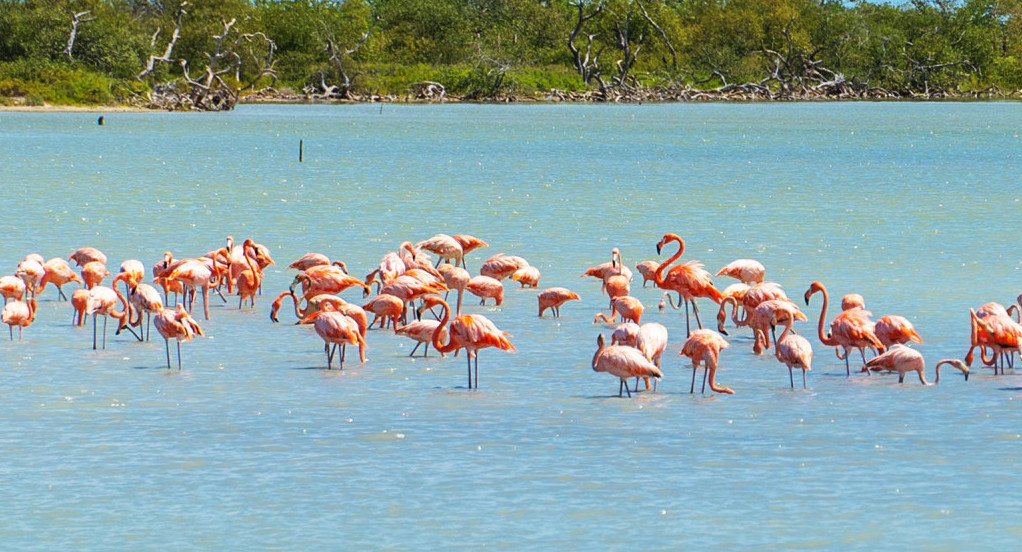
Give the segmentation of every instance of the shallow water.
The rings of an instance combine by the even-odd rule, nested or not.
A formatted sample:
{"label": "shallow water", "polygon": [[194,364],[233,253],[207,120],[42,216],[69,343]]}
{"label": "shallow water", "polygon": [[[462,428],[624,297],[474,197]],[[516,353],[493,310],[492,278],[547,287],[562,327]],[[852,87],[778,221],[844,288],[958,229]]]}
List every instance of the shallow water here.
{"label": "shallow water", "polygon": [[[657,291],[632,285],[649,310],[642,320],[663,322],[672,334],[659,391],[619,400],[613,377],[590,370],[596,334],[613,328],[591,321],[607,305],[595,280],[577,277],[619,247],[628,265],[657,257],[654,245],[666,231],[686,238],[685,259],[699,259],[713,272],[734,258],[756,257],[794,299],[818,279],[836,296],[859,291],[875,315],[902,313],[916,324],[928,362],[963,355],[968,343],[968,309],[989,301],[1011,304],[1020,289],[1017,247],[1022,105],[1015,103],[844,103],[840,104],[579,106],[244,106],[229,114],[107,114],[102,128],[94,115],[0,113],[0,177],[7,195],[0,263],[9,274],[27,252],[64,257],[85,244],[103,249],[114,272],[122,259],[139,258],[149,267],[167,249],[184,258],[221,247],[225,236],[251,237],[271,248],[274,258],[255,310],[214,299],[206,337],[183,345],[184,370],[166,371],[163,344],[110,335],[106,351],[91,351],[91,328],[70,328],[70,307],[49,288],[23,341],[0,341],[0,489],[0,542],[8,549],[496,548],[595,549],[1005,549],[1022,537],[1012,460],[1020,451],[1020,379],[977,368],[967,383],[952,369],[935,388],[890,376],[845,375],[844,365],[813,336],[820,299],[805,309],[816,356],[807,391],[791,389],[771,355],[753,356],[748,332],[733,332],[717,378],[736,396],[689,395],[690,372],[678,357],[685,323],[676,311],[656,313]],[[468,391],[463,358],[406,359],[411,343],[379,330],[369,335],[368,363],[327,372],[321,340],[309,328],[268,321],[269,302],[292,281],[286,265],[308,251],[324,252],[362,276],[404,239],[421,240],[439,232],[476,234],[492,245],[468,255],[471,270],[497,251],[522,255],[543,271],[540,287],[569,286],[584,297],[562,307],[562,319],[536,318],[535,292],[509,282],[503,308],[470,306],[510,333],[519,353],[481,352],[479,391]]]}

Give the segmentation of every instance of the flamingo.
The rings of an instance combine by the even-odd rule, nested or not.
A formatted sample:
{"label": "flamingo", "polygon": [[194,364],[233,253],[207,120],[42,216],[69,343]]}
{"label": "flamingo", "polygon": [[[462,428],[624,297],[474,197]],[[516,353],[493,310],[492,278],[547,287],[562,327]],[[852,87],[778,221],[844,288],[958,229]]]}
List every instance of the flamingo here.
{"label": "flamingo", "polygon": [[464,293],[471,279],[469,272],[466,269],[449,264],[441,264],[437,270],[441,275],[448,290],[448,295],[450,290],[457,290],[458,294],[456,306],[456,315],[461,313],[462,302]]}
{"label": "flamingo", "polygon": [[54,284],[58,290],[58,299],[68,300],[62,290],[62,286],[70,282],[83,283],[82,279],[75,273],[64,259],[56,257],[47,261],[43,265],[45,272],[37,287],[33,290],[33,295],[37,295],[43,291],[48,283]]}
{"label": "flamingo", "polygon": [[498,253],[485,261],[480,269],[480,275],[492,277],[497,280],[501,280],[510,276],[519,269],[530,266],[528,262],[523,258],[519,256],[510,256],[502,253]]}
{"label": "flamingo", "polygon": [[164,301],[169,304],[169,294],[172,290],[175,294],[175,303],[177,300],[177,294],[184,294],[184,286],[180,281],[170,280],[167,277],[171,272],[172,267],[176,267],[180,263],[176,263],[171,252],[165,250],[164,255],[164,259],[153,264],[152,271],[154,282],[160,285],[164,292]]}
{"label": "flamingo", "polygon": [[910,321],[903,317],[898,315],[887,315],[877,320],[874,326],[874,332],[883,345],[888,348],[896,344],[904,344],[909,341],[913,341],[917,343],[922,343],[922,339],[916,331]]}
{"label": "flamingo", "polygon": [[469,292],[481,298],[480,305],[484,305],[487,299],[494,299],[496,306],[501,306],[503,301],[504,288],[502,283],[497,279],[492,277],[480,275],[472,278],[469,282],[466,288]]}
{"label": "flamingo", "polygon": [[[332,264],[330,260],[325,254],[309,252],[305,254],[297,260],[291,263],[287,268],[290,269],[296,269],[300,271],[304,271],[314,266],[328,265]],[[343,271],[347,272],[346,267],[343,262],[338,261]]]}
{"label": "flamingo", "polygon": [[471,235],[463,234],[457,234],[450,237],[458,242],[462,249],[462,267],[467,269],[464,258],[467,254],[476,249],[482,247],[489,247],[488,243]]}
{"label": "flamingo", "polygon": [[0,293],[4,298],[5,305],[10,299],[21,300],[24,298],[26,291],[26,284],[22,279],[14,275],[5,275],[0,278]]}
{"label": "flamingo", "polygon": [[605,322],[613,322],[619,312],[624,320],[630,320],[638,324],[640,321],[644,308],[640,300],[631,296],[623,296],[615,298],[612,302],[612,312],[609,316],[599,312],[594,319],[594,324],[601,320]]}
{"label": "flamingo", "polygon": [[539,317],[542,317],[545,310],[552,309],[554,317],[560,317],[559,307],[569,300],[580,300],[579,294],[562,287],[552,287],[540,291],[537,296],[539,307]]}
{"label": "flamingo", "polygon": [[[418,320],[399,327],[395,329],[395,334],[407,337],[417,342],[408,357],[413,357],[420,345],[425,345],[423,356],[424,358],[428,356],[428,349],[429,345],[432,340],[432,334],[441,323],[437,320]],[[448,331],[446,327],[440,329],[440,340],[443,341],[449,338]]]}
{"label": "flamingo", "polygon": [[640,326],[633,322],[623,322],[616,327],[612,333],[611,342],[612,345],[623,345],[633,347],[635,347],[637,337]]}
{"label": "flamingo", "polygon": [[657,252],[660,253],[665,245],[672,242],[678,243],[679,249],[672,257],[660,264],[655,273],[655,281],[658,287],[679,293],[685,303],[686,317],[686,334],[691,335],[688,311],[688,305],[691,303],[698,327],[702,328],[697,306],[694,300],[697,296],[709,298],[719,305],[723,298],[720,291],[713,286],[710,275],[698,261],[688,261],[673,267],[664,275],[666,268],[683,254],[685,247],[684,241],[674,233],[666,233],[657,244]]}
{"label": "flamingo", "polygon": [[[135,336],[140,340],[148,341],[151,333],[150,326],[153,314],[158,314],[164,307],[159,291],[154,286],[141,282],[131,288],[127,296],[129,305],[131,305],[133,312],[137,314],[137,320],[132,320],[129,314],[129,332],[131,327],[139,327],[139,333]],[[144,330],[141,328],[143,312],[146,317],[146,326]],[[121,329],[119,327],[115,335],[120,333]]]}
{"label": "flamingo", "polygon": [[141,261],[134,259],[129,259],[121,262],[118,274],[110,287],[116,287],[116,283],[118,278],[126,284],[125,294],[130,296],[130,290],[143,281],[145,274],[145,269],[144,265]]}
{"label": "flamingo", "polygon": [[657,261],[648,260],[638,263],[635,267],[643,279],[642,287],[646,287],[647,282],[653,281],[655,286],[655,273],[659,264]]}
{"label": "flamingo", "polygon": [[250,305],[254,308],[255,298],[261,286],[262,280],[262,269],[260,268],[256,259],[257,253],[254,245],[249,238],[244,242],[242,257],[244,261],[245,268],[235,271],[235,263],[231,265],[232,274],[237,284],[239,299],[239,309],[241,309],[245,299],[249,299]]}
{"label": "flamingo", "polygon": [[107,262],[107,256],[97,249],[92,247],[84,247],[77,250],[69,256],[68,261],[74,261],[77,266],[83,266],[89,262],[97,261],[105,265]]}
{"label": "flamingo", "polygon": [[835,317],[830,326],[830,335],[824,333],[825,318],[829,298],[826,288],[819,281],[814,281],[803,295],[807,306],[813,293],[822,292],[823,300],[818,326],[818,337],[823,345],[828,346],[839,347],[844,350],[844,356],[838,350],[838,358],[846,360],[846,375],[850,375],[849,358],[850,349],[858,348],[866,365],[864,349],[868,347],[874,348],[880,353],[884,353],[885,347],[876,336],[873,329],[873,324],[869,319],[869,312],[859,308],[854,308],[844,311]]}
{"label": "flamingo", "polygon": [[328,303],[332,304],[332,309],[345,315],[354,320],[358,326],[360,335],[365,339],[368,326],[368,320],[366,311],[356,304],[350,303],[335,295],[327,294],[320,294],[306,301],[306,309],[299,309],[299,299],[289,291],[284,291],[277,299],[271,312],[271,319],[274,323],[279,322],[275,314],[278,311],[284,297],[290,296],[293,301],[295,314],[299,321],[315,312],[322,310],[324,305]]}
{"label": "flamingo", "polygon": [[725,275],[737,279],[741,282],[750,285],[762,282],[765,275],[765,267],[759,262],[752,259],[738,259],[726,265],[717,272],[716,276]]}
{"label": "flamingo", "polygon": [[528,287],[537,288],[540,277],[540,272],[537,267],[530,266],[521,268],[514,272],[511,277],[512,280],[520,283],[523,288]]}
{"label": "flamingo", "polygon": [[438,296],[425,296],[423,300],[423,308],[431,308],[435,306],[444,306],[443,315],[438,326],[434,331],[431,342],[435,350],[443,354],[455,351],[463,348],[467,353],[469,388],[473,388],[473,358],[475,374],[474,383],[478,390],[478,350],[488,347],[494,347],[511,352],[517,351],[509,339],[511,335],[499,329],[486,316],[465,314],[456,316],[447,327],[449,334],[447,344],[441,343],[441,330],[446,326],[450,316],[450,306]]}
{"label": "flamingo", "polygon": [[[726,287],[722,292],[722,300],[717,314],[718,328],[718,332],[727,335],[724,329],[724,323],[726,319],[726,310],[728,305],[732,306],[731,318],[736,328],[748,325],[748,311],[744,306],[744,297],[751,288],[747,284],[741,283],[735,283]],[[670,298],[669,292],[665,292],[661,302],[661,313],[665,305],[664,299],[671,303],[672,307],[674,306]],[[740,320],[738,315],[741,310],[746,315]]]}
{"label": "flamingo", "polygon": [[190,291],[191,299],[187,301],[190,311],[194,301],[194,296],[197,289],[201,288],[202,292],[204,319],[210,320],[208,301],[209,297],[209,290],[217,286],[221,277],[214,260],[207,258],[187,259],[174,268],[169,268],[170,273],[164,277],[169,280],[179,281],[182,285]]}
{"label": "flamingo", "polygon": [[[971,365],[973,358],[973,352],[976,347],[981,347],[981,360],[987,366],[993,366],[996,375],[1000,365],[1000,373],[1003,374],[1004,366],[1003,358],[1007,357],[1009,366],[1012,358],[1006,355],[1022,349],[1022,326],[1013,320],[1001,304],[992,302],[984,305],[975,311],[970,308],[971,323],[971,346],[965,358],[966,364]],[[990,347],[993,351],[992,357],[987,359],[985,353],[986,347]]]}
{"label": "flamingo", "polygon": [[[299,324],[313,324],[315,332],[323,339],[328,362],[328,369],[332,369],[332,361],[338,346],[346,348],[346,344],[358,345],[361,363],[366,361],[365,355],[366,343],[359,331],[358,325],[354,320],[343,314],[333,310],[333,303],[323,303],[322,309],[311,314],[302,319]],[[343,370],[343,352],[339,364]]]}
{"label": "flamingo", "polygon": [[906,346],[898,344],[892,347],[884,353],[872,359],[865,364],[867,368],[874,371],[885,370],[899,373],[899,383],[904,383],[905,373],[912,371],[916,371],[922,385],[937,385],[940,380],[940,365],[948,364],[962,372],[967,382],[970,370],[963,361],[956,359],[943,359],[937,363],[935,380],[932,384],[928,383],[924,376],[925,362],[921,353]]}
{"label": "flamingo", "polygon": [[336,260],[334,264],[313,266],[295,276],[290,287],[292,293],[300,282],[304,298],[310,298],[324,293],[336,294],[356,285],[363,289],[363,297],[369,296],[371,289],[369,285],[361,280],[347,274]]}
{"label": "flamingo", "polygon": [[841,308],[843,312],[854,308],[865,308],[864,299],[862,295],[857,293],[850,293],[852,294],[847,294],[842,297]]}
{"label": "flamingo", "polygon": [[688,337],[683,346],[680,355],[688,356],[692,361],[693,375],[690,393],[694,393],[694,385],[696,370],[701,362],[704,368],[703,393],[706,390],[707,371],[709,375],[709,382],[711,390],[718,393],[735,394],[732,389],[725,387],[718,387],[715,382],[715,375],[721,350],[729,346],[728,342],[718,333],[709,329],[697,329]]}
{"label": "flamingo", "polygon": [[85,311],[88,305],[89,290],[82,288],[76,288],[73,292],[70,301],[73,309],[72,326],[82,326],[84,321]]}
{"label": "flamingo", "polygon": [[202,329],[195,320],[186,311],[183,305],[178,304],[176,310],[164,307],[153,318],[153,324],[165,340],[167,359],[167,370],[171,369],[169,345],[169,340],[174,338],[177,342],[177,351],[179,372],[181,368],[181,341],[190,341],[195,335],[204,336]]}
{"label": "flamingo", "polygon": [[18,266],[15,275],[23,280],[26,286],[27,293],[34,296],[45,275],[45,269],[44,262],[39,260],[42,257],[37,254],[29,254]]}
{"label": "flamingo", "polygon": [[5,304],[0,312],[0,320],[9,326],[10,338],[13,342],[13,326],[19,326],[19,340],[22,340],[23,329],[31,324],[35,317],[36,307],[36,302],[34,298],[29,298],[27,302],[20,300],[15,300]]}
{"label": "flamingo", "polygon": [[768,329],[779,323],[784,323],[788,320],[799,320],[806,321],[807,317],[791,301],[777,300],[770,300],[760,303],[750,314],[747,324],[753,328],[755,340],[753,352],[758,355],[762,353],[763,348],[770,348],[770,339],[767,333]]}
{"label": "flamingo", "polygon": [[104,264],[98,261],[90,261],[81,266],[81,278],[86,288],[90,289],[102,283],[105,278],[111,275]]}
{"label": "flamingo", "polygon": [[381,293],[362,306],[365,311],[374,313],[375,317],[370,326],[374,325],[379,319],[381,329],[392,324],[395,329],[399,326],[399,320],[404,312],[405,301],[398,297],[385,293]]}
{"label": "flamingo", "polygon": [[622,264],[620,252],[618,248],[613,248],[611,261],[605,262],[587,269],[580,277],[591,276],[603,280],[612,275],[622,275],[630,282],[632,278],[632,271]]}
{"label": "flamingo", "polygon": [[611,302],[618,297],[630,295],[630,283],[627,277],[621,274],[611,274],[604,278],[601,292],[609,296]]}
{"label": "flamingo", "polygon": [[417,243],[413,246],[416,250],[421,249],[434,253],[439,257],[435,266],[439,266],[441,262],[449,264],[453,260],[456,267],[464,264],[464,253],[462,245],[451,236],[444,234],[437,234],[428,239]]}
{"label": "flamingo", "polygon": [[811,370],[811,365],[813,353],[812,347],[809,341],[803,337],[794,333],[792,329],[795,318],[789,315],[783,322],[775,314],[771,320],[772,327],[779,323],[787,324],[779,338],[775,337],[775,356],[782,363],[786,365],[789,371],[790,388],[794,389],[793,376],[793,368],[801,369],[803,377],[803,389],[807,388],[806,372]]}
{"label": "flamingo", "polygon": [[654,378],[658,380],[663,377],[662,371],[640,351],[632,347],[617,345],[605,346],[605,341],[602,333],[598,335],[597,342],[598,347],[592,361],[592,369],[597,372],[607,372],[619,378],[619,398],[625,391],[631,398],[631,393],[627,384],[627,379],[633,377]]}
{"label": "flamingo", "polygon": [[[93,316],[94,336],[93,349],[97,350],[97,315],[104,315],[103,349],[105,350],[107,322],[110,317],[120,320],[118,329],[127,325],[129,306],[125,297],[118,291],[109,287],[98,285],[88,291],[85,314]],[[116,308],[120,302],[123,306],[123,310],[117,312]]]}
{"label": "flamingo", "polygon": [[[637,330],[634,345],[638,350],[659,369],[662,368],[661,363],[661,357],[667,346],[668,342],[668,331],[664,325],[654,322],[642,324]],[[650,389],[650,383],[648,377],[645,380],[647,390]],[[636,392],[638,389],[638,378],[636,381]],[[654,381],[654,392],[655,390],[655,379]]]}

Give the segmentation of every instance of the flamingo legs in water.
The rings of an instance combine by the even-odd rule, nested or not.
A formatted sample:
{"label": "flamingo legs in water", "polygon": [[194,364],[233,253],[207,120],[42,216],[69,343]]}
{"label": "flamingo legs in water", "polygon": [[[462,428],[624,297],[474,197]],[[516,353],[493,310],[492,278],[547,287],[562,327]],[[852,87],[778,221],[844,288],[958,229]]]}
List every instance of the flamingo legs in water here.
{"label": "flamingo legs in water", "polygon": [[[171,368],[171,359],[169,347],[169,339],[165,339],[165,343],[167,362],[167,369],[170,370]],[[180,340],[176,340],[177,342],[177,350],[178,366],[179,372],[181,369],[181,349]]]}

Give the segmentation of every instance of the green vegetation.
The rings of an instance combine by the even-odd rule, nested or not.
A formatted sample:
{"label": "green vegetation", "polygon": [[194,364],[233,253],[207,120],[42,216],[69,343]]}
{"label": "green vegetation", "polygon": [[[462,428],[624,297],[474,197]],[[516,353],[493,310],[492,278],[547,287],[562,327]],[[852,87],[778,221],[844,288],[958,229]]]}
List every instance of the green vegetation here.
{"label": "green vegetation", "polygon": [[301,98],[363,99],[375,96],[412,98],[432,82],[431,92],[473,100],[504,100],[570,94],[598,99],[656,99],[693,98],[709,92],[723,98],[902,97],[941,97],[995,91],[1004,95],[1022,89],[1022,0],[914,0],[901,6],[825,0],[191,0],[0,0],[0,104],[146,105],[170,108],[230,109],[241,94],[271,88],[279,95],[289,90]]}

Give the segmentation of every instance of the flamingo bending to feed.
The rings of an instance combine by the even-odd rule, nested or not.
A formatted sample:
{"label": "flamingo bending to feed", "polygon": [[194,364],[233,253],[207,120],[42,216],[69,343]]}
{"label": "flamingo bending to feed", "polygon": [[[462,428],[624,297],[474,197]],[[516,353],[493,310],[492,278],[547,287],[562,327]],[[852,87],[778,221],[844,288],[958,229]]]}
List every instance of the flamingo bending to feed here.
{"label": "flamingo bending to feed", "polygon": [[422,249],[435,253],[438,257],[436,268],[442,262],[449,265],[453,259],[454,266],[459,266],[464,264],[464,251],[461,244],[451,236],[444,234],[436,234],[430,238],[417,243],[413,247],[417,250]]}
{"label": "flamingo bending to feed", "polygon": [[[432,340],[432,335],[437,329],[440,324],[439,320],[418,320],[399,327],[395,329],[395,334],[405,336],[417,342],[408,357],[412,357],[420,346],[425,345],[423,356],[424,358],[428,356],[428,348]],[[448,331],[445,327],[440,329],[440,340],[443,341],[449,338]],[[440,356],[446,356],[442,352]]]}
{"label": "flamingo bending to feed", "polygon": [[537,294],[537,298],[539,307],[539,317],[542,317],[545,309],[552,309],[554,317],[560,317],[559,307],[569,300],[580,300],[580,296],[574,292],[562,287],[554,287],[542,290]]}
{"label": "flamingo bending to feed", "polygon": [[[657,368],[661,368],[661,358],[663,353],[666,349],[668,342],[668,332],[665,326],[654,322],[642,324],[637,330],[634,345],[647,359],[654,363]],[[645,378],[646,390],[650,389],[649,377]],[[638,378],[636,381],[636,391],[638,386]],[[654,381],[654,391],[655,389],[655,379]]]}
{"label": "flamingo bending to feed", "polygon": [[725,387],[717,387],[715,380],[715,376],[718,366],[720,351],[730,345],[719,333],[709,329],[697,329],[688,337],[683,346],[680,355],[688,356],[692,361],[693,374],[690,393],[694,393],[694,386],[696,371],[700,363],[704,366],[703,393],[706,386],[708,373],[711,390],[718,393],[735,394],[732,389]]}
{"label": "flamingo bending to feed", "polygon": [[[300,271],[304,271],[314,266],[326,265],[330,265],[331,261],[325,254],[311,252],[305,254],[297,260],[291,263],[287,268],[290,269],[296,269]],[[346,273],[346,267],[343,262],[337,261],[341,267]]]}
{"label": "flamingo bending to feed", "polygon": [[385,293],[378,295],[362,306],[365,311],[374,313],[375,317],[370,325],[370,327],[379,320],[381,329],[392,326],[396,329],[399,325],[399,321],[404,313],[405,301],[398,297]]}
{"label": "flamingo bending to feed", "polygon": [[686,315],[686,329],[687,335],[691,335],[688,305],[691,303],[698,327],[702,328],[697,306],[693,299],[700,297],[707,297],[719,305],[723,298],[721,292],[714,287],[710,275],[698,261],[687,261],[671,268],[667,271],[668,266],[676,260],[683,254],[685,247],[684,241],[677,234],[667,233],[657,244],[656,248],[659,255],[665,245],[672,242],[677,243],[679,247],[675,254],[659,265],[655,274],[655,281],[658,287],[679,293],[685,305]]}
{"label": "flamingo bending to feed", "polygon": [[[473,388],[473,363],[475,372],[474,387],[478,390],[478,350],[489,347],[495,347],[510,352],[516,352],[515,346],[509,341],[511,335],[499,329],[486,316],[465,314],[456,316],[447,326],[450,315],[450,306],[438,296],[425,296],[423,300],[423,310],[437,306],[444,306],[443,315],[438,326],[434,331],[431,342],[435,350],[443,354],[463,348],[467,354],[469,389]],[[441,330],[446,326],[449,331],[447,344],[441,343]]]}
{"label": "flamingo bending to feed", "polygon": [[165,340],[167,359],[167,370],[171,369],[169,339],[175,339],[177,344],[178,367],[181,371],[181,341],[190,341],[195,335],[204,336],[203,331],[195,320],[186,311],[183,305],[178,304],[176,310],[164,307],[153,318],[153,324]]}
{"label": "flamingo bending to feed", "polygon": [[111,275],[104,264],[98,261],[91,261],[84,264],[81,269],[81,278],[86,288],[90,289],[102,283],[105,278]]}
{"label": "flamingo bending to feed", "polygon": [[775,314],[771,321],[771,327],[780,323],[787,324],[779,337],[775,338],[775,357],[788,368],[791,388],[794,389],[793,372],[795,368],[802,370],[803,380],[803,388],[807,389],[807,381],[806,372],[810,371],[813,353],[811,343],[805,338],[794,333],[792,329],[795,318],[790,316],[782,322]]}
{"label": "flamingo bending to feed", "polygon": [[925,363],[922,353],[901,344],[892,347],[887,351],[866,363],[867,368],[874,371],[885,370],[899,373],[899,383],[903,383],[906,372],[916,371],[922,385],[937,385],[940,380],[940,367],[944,364],[948,364],[962,372],[967,382],[970,372],[968,366],[959,359],[943,359],[937,363],[935,380],[932,384],[927,382],[924,375]]}
{"label": "flamingo bending to feed", "polygon": [[812,295],[819,292],[824,296],[818,326],[818,337],[823,345],[843,349],[844,355],[838,349],[837,354],[839,359],[844,359],[846,363],[846,375],[850,375],[849,356],[851,349],[859,349],[865,367],[866,362],[864,350],[868,347],[877,349],[878,354],[882,354],[886,349],[874,333],[873,324],[869,319],[869,312],[857,307],[846,310],[836,316],[830,325],[830,334],[824,334],[824,325],[829,298],[826,288],[819,281],[814,281],[805,293],[804,298],[807,306]]}
{"label": "flamingo bending to feed", "polygon": [[719,270],[716,276],[725,275],[737,279],[741,282],[750,285],[762,282],[765,275],[765,267],[758,261],[751,259],[738,259],[728,264]]}
{"label": "flamingo bending to feed", "polygon": [[[332,369],[332,360],[338,347],[346,348],[347,344],[358,345],[359,349],[360,362],[365,363],[366,342],[359,331],[358,325],[354,319],[334,310],[333,303],[323,303],[322,309],[311,314],[302,319],[298,324],[313,324],[315,332],[323,339],[328,362],[328,369]],[[344,357],[343,351],[339,364],[342,370]]]}
{"label": "flamingo bending to feed", "polygon": [[612,304],[612,312],[609,316],[599,312],[594,319],[594,323],[601,321],[611,323],[615,320],[616,316],[620,313],[623,321],[631,321],[638,324],[644,311],[644,307],[639,299],[631,296],[621,296],[613,299]]}
{"label": "flamingo bending to feed", "polygon": [[28,298],[29,301],[15,300],[5,304],[0,312],[0,320],[9,326],[10,338],[13,342],[13,326],[19,326],[19,340],[22,339],[23,328],[29,326],[35,318],[36,306],[36,302],[34,298]]}
{"label": "flamingo bending to feed", "polygon": [[466,288],[471,293],[481,298],[480,305],[485,305],[485,301],[491,298],[495,300],[496,306],[501,306],[503,301],[504,289],[503,284],[497,279],[487,276],[482,275],[471,278]]}
{"label": "flamingo bending to feed", "polygon": [[502,253],[498,253],[485,261],[480,269],[480,275],[492,277],[497,280],[501,280],[509,277],[515,272],[520,269],[531,265],[525,259],[519,256],[506,255]]}
{"label": "flamingo bending to feed", "polygon": [[489,247],[488,243],[471,235],[463,234],[457,234],[452,236],[453,239],[458,242],[462,249],[462,267],[467,269],[467,265],[465,263],[464,256],[476,249],[480,247]]}
{"label": "flamingo bending to feed", "polygon": [[190,312],[194,302],[194,297],[197,289],[201,288],[202,292],[204,319],[210,320],[208,301],[209,301],[209,290],[218,286],[221,276],[215,262],[208,258],[199,258],[197,259],[186,259],[182,261],[175,267],[168,267],[169,273],[164,277],[169,280],[179,281],[189,292],[190,297],[187,301]]}
{"label": "flamingo bending to feed", "polygon": [[633,322],[625,322],[618,325],[614,330],[612,334],[611,341],[611,345],[623,345],[633,347],[635,347],[637,337],[640,326]]}
{"label": "flamingo bending to feed", "polygon": [[107,262],[107,256],[97,249],[92,247],[84,247],[77,250],[69,256],[68,261],[74,261],[77,266],[83,266],[89,262],[97,261],[105,265]]}
{"label": "flamingo bending to feed", "polygon": [[[97,316],[104,315],[104,329],[102,347],[105,351],[107,324],[109,318],[116,318],[119,322],[118,329],[127,325],[127,321],[130,308],[126,298],[118,290],[104,286],[94,286],[88,293],[85,314],[93,317],[94,334],[93,349],[97,350]],[[123,310],[117,311],[118,304],[123,305]]]}
{"label": "flamingo bending to feed", "polygon": [[68,300],[66,296],[62,290],[62,286],[70,282],[83,283],[82,279],[73,271],[67,261],[58,257],[50,259],[43,264],[44,270],[44,274],[37,286],[33,291],[33,295],[37,295],[43,291],[48,283],[52,283],[58,288],[58,299]]}
{"label": "flamingo bending to feed", "polygon": [[0,293],[4,298],[4,303],[11,299],[18,300],[24,299],[27,287],[24,280],[14,275],[5,275],[0,278]]}
{"label": "flamingo bending to feed", "polygon": [[23,280],[26,286],[26,290],[29,294],[34,296],[45,275],[45,269],[44,262],[39,260],[42,257],[37,254],[29,254],[18,266],[15,275]]}
{"label": "flamingo bending to feed", "polygon": [[631,392],[626,381],[632,377],[654,378],[659,381],[663,376],[662,371],[639,350],[629,346],[615,345],[606,346],[602,332],[597,339],[598,348],[592,360],[593,371],[609,373],[619,378],[619,398],[625,391],[631,398]]}
{"label": "flamingo bending to feed", "polygon": [[537,286],[541,275],[539,269],[530,265],[529,267],[524,267],[514,272],[511,277],[512,280],[520,283],[523,288],[528,287],[536,288]]}
{"label": "flamingo bending to feed", "polygon": [[647,282],[653,281],[655,286],[655,273],[659,263],[656,261],[649,260],[638,263],[635,267],[643,279],[642,287],[646,287]]}
{"label": "flamingo bending to feed", "polygon": [[874,325],[874,333],[884,346],[888,348],[896,344],[904,344],[909,341],[913,341],[917,343],[922,343],[922,339],[916,331],[910,321],[903,317],[898,315],[887,315],[877,320]]}

